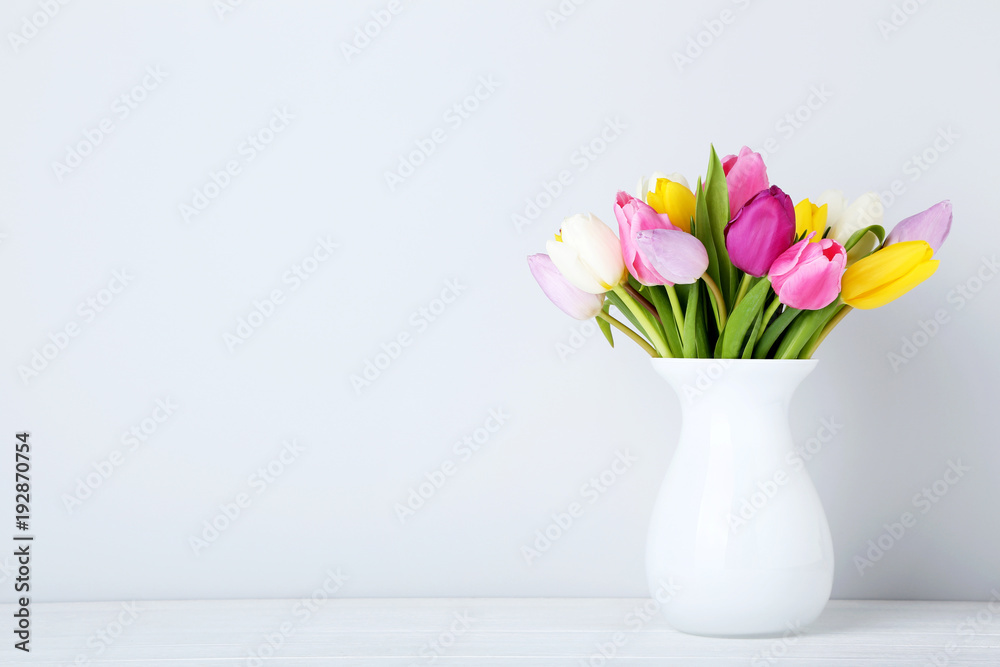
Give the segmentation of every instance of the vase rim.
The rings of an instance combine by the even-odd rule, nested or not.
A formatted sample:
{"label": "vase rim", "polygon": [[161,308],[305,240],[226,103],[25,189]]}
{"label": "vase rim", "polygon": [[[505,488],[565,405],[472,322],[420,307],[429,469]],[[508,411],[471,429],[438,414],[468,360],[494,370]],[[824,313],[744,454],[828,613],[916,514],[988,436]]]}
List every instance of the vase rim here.
{"label": "vase rim", "polygon": [[818,363],[818,359],[733,359],[723,358],[705,357],[703,358],[653,358],[650,360],[653,365],[674,364],[702,364],[715,362],[728,365],[733,364],[742,366],[761,365],[807,365],[814,366]]}

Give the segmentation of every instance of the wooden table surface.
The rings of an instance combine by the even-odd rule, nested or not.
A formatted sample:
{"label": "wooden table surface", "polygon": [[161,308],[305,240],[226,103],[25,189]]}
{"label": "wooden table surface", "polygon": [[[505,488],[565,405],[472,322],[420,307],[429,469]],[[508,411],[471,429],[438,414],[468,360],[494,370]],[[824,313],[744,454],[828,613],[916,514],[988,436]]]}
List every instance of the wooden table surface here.
{"label": "wooden table surface", "polygon": [[[735,640],[694,637],[672,631],[656,613],[655,603],[645,599],[367,599],[119,602],[33,604],[31,654],[15,651],[10,627],[4,629],[0,665],[230,666],[263,667],[341,665],[375,666],[578,667],[678,665],[806,666],[862,665],[1000,665],[1000,602],[832,601],[818,621],[806,629],[791,628],[785,637]],[[0,615],[12,627],[13,604],[0,605]]]}

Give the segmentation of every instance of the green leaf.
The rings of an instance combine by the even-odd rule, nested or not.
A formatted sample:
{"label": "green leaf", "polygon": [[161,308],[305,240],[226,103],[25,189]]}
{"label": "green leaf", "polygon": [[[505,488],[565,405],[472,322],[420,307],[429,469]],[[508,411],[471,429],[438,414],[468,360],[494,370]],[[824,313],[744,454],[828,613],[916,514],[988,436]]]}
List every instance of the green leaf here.
{"label": "green leaf", "polygon": [[696,331],[697,322],[700,314],[698,306],[700,300],[699,296],[701,291],[697,283],[690,286],[689,294],[684,319],[684,331],[683,338],[684,356],[691,359],[697,355]]}
{"label": "green leaf", "polygon": [[759,312],[745,348],[742,355],[743,360],[752,358],[753,349],[761,328],[764,312],[763,307]]}
{"label": "green leaf", "polygon": [[705,247],[709,258],[709,265],[707,271],[714,282],[720,285],[720,274],[719,259],[713,235],[711,221],[707,207],[705,191],[699,176],[696,188],[696,213],[692,228],[692,232],[702,243]]}
{"label": "green leaf", "polygon": [[[696,356],[700,358],[712,358],[712,349],[709,342],[707,327],[707,310],[701,309],[698,315],[696,325]],[[701,298],[704,299],[712,300],[707,286],[703,286],[704,293]]]}
{"label": "green leaf", "polygon": [[647,288],[650,300],[653,304],[662,322],[665,336],[671,353],[676,357],[682,356],[682,347],[679,332],[673,316],[673,313],[666,290],[663,286],[655,286]]}
{"label": "green leaf", "polygon": [[768,353],[778,338],[782,333],[795,319],[799,315],[804,311],[786,307],[778,317],[766,327],[764,332],[755,348],[754,357],[758,359],[766,358]]}
{"label": "green leaf", "polygon": [[831,310],[825,317],[821,318],[814,328],[814,331],[803,346],[798,356],[802,359],[808,359],[807,352],[812,349],[815,343],[827,325],[842,309],[848,307],[840,302],[839,307]]}
{"label": "green leaf", "polygon": [[[612,348],[614,348],[614,342],[610,323],[600,317],[595,318],[600,329]],[[605,314],[609,314],[610,306],[610,302],[605,299],[602,310]]]}
{"label": "green leaf", "polygon": [[882,243],[885,237],[885,231],[883,227],[879,225],[870,225],[870,226],[860,229],[853,234],[844,245],[845,251],[849,251],[858,243],[859,243],[866,233],[871,232],[877,236],[878,240],[878,245]]}
{"label": "green leaf", "polygon": [[765,304],[767,295],[771,287],[770,282],[763,278],[750,288],[740,303],[732,313],[723,332],[723,340],[721,350],[723,358],[737,358],[742,350],[744,338]]}
{"label": "green leaf", "polygon": [[628,320],[638,332],[652,344],[652,339],[640,323],[634,316],[629,308],[623,303],[618,295],[612,292],[607,292],[606,297]]}
{"label": "green leaf", "polygon": [[723,166],[713,146],[712,145],[705,187],[705,202],[710,221],[711,231],[719,263],[719,280],[716,281],[726,300],[727,307],[731,307],[736,287],[735,268],[731,263],[725,243],[724,231],[729,219],[729,206],[728,191]]}
{"label": "green leaf", "polygon": [[837,299],[833,303],[822,309],[813,311],[807,311],[805,315],[797,319],[786,335],[775,354],[775,359],[796,359],[807,343],[817,331],[821,330],[842,304]]}

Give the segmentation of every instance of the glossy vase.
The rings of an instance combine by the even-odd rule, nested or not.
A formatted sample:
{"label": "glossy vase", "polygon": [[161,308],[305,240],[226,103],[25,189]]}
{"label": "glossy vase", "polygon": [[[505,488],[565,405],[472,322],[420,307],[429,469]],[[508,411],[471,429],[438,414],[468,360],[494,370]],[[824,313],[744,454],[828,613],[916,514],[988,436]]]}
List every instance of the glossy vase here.
{"label": "glossy vase", "polygon": [[654,507],[648,534],[646,561],[648,583],[654,596],[661,596],[666,585],[673,592],[662,608],[669,624],[681,632],[712,636],[765,636],[796,632],[819,616],[830,596],[834,565],[832,544],[827,520],[815,489],[794,446],[788,422],[788,406],[794,390],[816,365],[814,360],[653,359],[654,369],[668,381],[681,400],[681,436]]}

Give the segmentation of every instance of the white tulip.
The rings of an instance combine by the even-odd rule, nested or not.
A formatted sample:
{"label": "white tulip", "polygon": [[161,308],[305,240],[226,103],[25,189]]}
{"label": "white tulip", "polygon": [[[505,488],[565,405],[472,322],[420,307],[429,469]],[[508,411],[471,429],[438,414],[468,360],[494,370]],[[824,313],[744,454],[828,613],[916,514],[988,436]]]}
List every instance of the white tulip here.
{"label": "white tulip", "polygon": [[[872,225],[882,225],[883,221],[884,208],[878,195],[873,192],[863,194],[848,206],[842,192],[829,190],[820,195],[814,202],[818,205],[827,204],[827,226],[831,228],[829,237],[844,245],[856,231]],[[848,265],[871,253],[878,243],[878,237],[869,231],[848,253]]]}
{"label": "white tulip", "polygon": [[600,294],[608,291],[620,284],[625,276],[625,268],[621,246],[618,238],[610,228],[592,214],[579,214],[564,219],[558,240],[548,240],[546,249],[556,267],[571,284],[584,291],[593,294]]}

